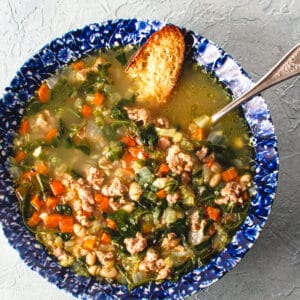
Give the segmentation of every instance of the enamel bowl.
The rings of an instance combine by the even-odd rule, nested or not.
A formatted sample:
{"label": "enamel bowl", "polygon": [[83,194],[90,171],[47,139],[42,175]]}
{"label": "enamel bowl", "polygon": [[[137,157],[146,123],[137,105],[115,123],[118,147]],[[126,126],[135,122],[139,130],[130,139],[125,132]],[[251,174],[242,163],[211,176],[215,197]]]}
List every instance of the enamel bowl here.
{"label": "enamel bowl", "polygon": [[[36,240],[23,224],[9,171],[10,163],[9,159],[12,152],[12,143],[27,102],[42,82],[64,65],[84,56],[97,49],[124,46],[130,44],[141,46],[150,35],[166,24],[158,21],[146,21],[134,19],[121,19],[97,24],[92,24],[80,29],[69,32],[63,36],[52,41],[30,58],[20,69],[7,88],[0,102],[0,219],[5,234],[10,244],[19,252],[20,256],[29,267],[60,288],[72,293],[75,297],[97,299],[150,299],[177,299],[185,297],[207,287],[216,281],[235,266],[254,243],[267,220],[275,194],[277,184],[278,166],[277,140],[267,107],[263,99],[259,95],[243,106],[243,111],[252,133],[252,137],[255,150],[255,183],[257,187],[257,193],[251,204],[248,215],[228,246],[208,264],[194,270],[180,278],[176,283],[168,281],[161,284],[152,283],[138,287],[129,291],[126,286],[98,282],[91,278],[87,278],[76,275],[69,269],[61,267],[53,257],[48,255],[45,249]],[[215,44],[204,37],[186,29],[183,30],[190,59],[199,64],[227,86],[235,98],[249,88],[253,83],[248,75],[234,59]]]}

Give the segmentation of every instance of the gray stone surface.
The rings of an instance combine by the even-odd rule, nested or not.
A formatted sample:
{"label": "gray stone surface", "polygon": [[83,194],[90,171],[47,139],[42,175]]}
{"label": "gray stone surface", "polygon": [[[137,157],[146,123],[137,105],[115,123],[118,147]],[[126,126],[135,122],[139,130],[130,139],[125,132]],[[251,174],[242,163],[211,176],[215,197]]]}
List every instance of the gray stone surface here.
{"label": "gray stone surface", "polygon": [[[66,1],[56,0],[0,0],[0,94],[24,61],[50,40],[70,30],[91,23],[113,18],[139,17],[149,19],[159,19],[190,28],[216,42],[241,63],[244,68],[256,80],[261,76],[287,51],[300,40],[300,0],[294,0],[204,0],[200,1],[192,0],[146,0],[142,1],[134,0],[121,1],[99,0]],[[258,241],[237,267],[208,289],[192,297],[194,299],[300,299],[300,201],[298,196],[300,183],[299,169],[300,151],[299,139],[300,135],[300,82],[299,77],[290,80],[264,93],[277,131],[281,159],[278,191],[270,218]],[[70,295],[56,288],[28,269],[15,252],[7,243],[1,231],[0,238],[0,299],[5,300],[37,299],[48,300],[73,299]]]}

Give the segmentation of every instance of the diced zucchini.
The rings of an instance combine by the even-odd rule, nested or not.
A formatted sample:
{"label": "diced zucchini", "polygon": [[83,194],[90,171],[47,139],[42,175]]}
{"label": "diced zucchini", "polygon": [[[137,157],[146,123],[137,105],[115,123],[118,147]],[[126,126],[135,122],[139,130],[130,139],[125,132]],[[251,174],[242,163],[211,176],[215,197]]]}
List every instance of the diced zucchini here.
{"label": "diced zucchini", "polygon": [[152,174],[148,167],[142,167],[137,173],[136,175],[138,183],[142,186],[148,185],[153,183],[151,182],[153,182],[155,178],[154,174]]}
{"label": "diced zucchini", "polygon": [[186,206],[191,207],[195,205],[195,195],[193,189],[189,186],[185,185],[181,185],[183,186],[180,186],[180,190],[182,197],[182,203]]}
{"label": "diced zucchini", "polygon": [[220,226],[217,225],[216,228],[216,233],[212,240],[212,248],[217,251],[221,251],[227,244],[230,240],[228,235],[224,229]]}
{"label": "diced zucchini", "polygon": [[163,223],[167,224],[167,225],[171,224],[184,217],[184,213],[180,210],[174,208],[168,207],[164,210],[164,212],[162,218],[163,219]]}

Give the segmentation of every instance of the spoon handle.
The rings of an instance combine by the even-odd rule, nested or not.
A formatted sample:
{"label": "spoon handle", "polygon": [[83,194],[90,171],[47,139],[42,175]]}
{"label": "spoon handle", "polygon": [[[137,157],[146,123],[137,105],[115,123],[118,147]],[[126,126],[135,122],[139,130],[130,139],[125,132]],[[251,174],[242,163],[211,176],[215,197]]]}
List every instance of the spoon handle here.
{"label": "spoon handle", "polygon": [[266,89],[280,82],[292,77],[300,74],[300,44],[298,44],[288,52],[268,73],[264,76],[252,87],[246,92],[242,95],[227,105],[211,117],[211,123],[213,124],[217,122],[221,118],[230,111],[238,106],[242,103]]}

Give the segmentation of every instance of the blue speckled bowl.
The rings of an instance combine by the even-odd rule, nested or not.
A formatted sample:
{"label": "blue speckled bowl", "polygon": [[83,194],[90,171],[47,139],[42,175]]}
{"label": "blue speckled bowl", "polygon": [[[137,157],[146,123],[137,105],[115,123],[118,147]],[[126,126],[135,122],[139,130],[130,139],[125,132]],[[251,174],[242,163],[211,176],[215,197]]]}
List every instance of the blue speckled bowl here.
{"label": "blue speckled bowl", "polygon": [[[21,218],[17,201],[12,185],[13,183],[9,173],[10,158],[14,134],[17,129],[26,104],[40,84],[62,66],[75,60],[99,48],[122,46],[129,44],[142,45],[150,35],[166,24],[156,21],[145,21],[133,19],[109,21],[99,24],[93,24],[66,34],[62,37],[54,40],[44,47],[24,64],[15,76],[0,102],[0,217],[4,232],[10,243],[19,253],[28,266],[59,287],[81,298],[104,299],[172,299],[180,299],[207,287],[216,281],[237,264],[256,240],[269,215],[277,184],[278,164],[278,154],[276,146],[276,137],[267,107],[262,97],[256,97],[243,106],[245,117],[251,129],[256,152],[255,163],[255,182],[258,188],[258,193],[252,201],[247,218],[235,235],[231,243],[216,257],[209,264],[196,269],[180,278],[178,282],[174,283],[168,281],[161,284],[152,283],[134,289],[130,291],[124,286],[114,284],[100,283],[93,279],[78,276],[68,269],[60,267],[55,258],[49,256],[45,250],[25,227]],[[213,43],[207,39],[183,28],[190,57],[214,75],[230,89],[234,97],[238,96],[250,87],[253,83],[249,77],[234,59]]]}

